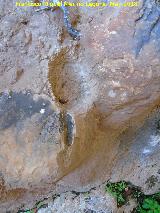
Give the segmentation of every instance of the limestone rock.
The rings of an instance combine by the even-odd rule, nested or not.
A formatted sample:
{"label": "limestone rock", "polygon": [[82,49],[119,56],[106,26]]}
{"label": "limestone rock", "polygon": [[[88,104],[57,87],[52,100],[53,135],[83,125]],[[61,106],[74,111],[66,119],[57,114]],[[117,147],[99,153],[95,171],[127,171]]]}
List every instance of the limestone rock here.
{"label": "limestone rock", "polygon": [[160,6],[152,0],[143,1],[138,7],[112,7],[98,8],[80,7],[76,10],[70,8],[71,16],[80,15],[80,21],[76,28],[81,30],[82,38],[78,41],[73,41],[63,28],[63,15],[58,10],[36,13],[34,8],[23,9],[14,7],[15,1],[0,1],[0,21],[1,26],[0,33],[0,93],[0,139],[0,207],[3,212],[9,211],[16,212],[18,208],[29,208],[38,200],[51,195],[54,191],[77,190],[82,191],[97,185],[110,178],[116,181],[122,179],[133,181],[134,185],[140,185],[148,193],[158,190],[159,178],[159,157],[158,153],[160,140],[159,125],[160,116],[158,107],[160,99],[160,27],[159,22]]}

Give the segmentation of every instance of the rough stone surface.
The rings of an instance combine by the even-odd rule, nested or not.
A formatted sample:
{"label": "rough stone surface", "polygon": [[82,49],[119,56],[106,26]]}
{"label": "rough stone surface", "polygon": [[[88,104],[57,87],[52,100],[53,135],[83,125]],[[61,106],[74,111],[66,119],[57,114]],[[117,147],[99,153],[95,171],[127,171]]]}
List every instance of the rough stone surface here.
{"label": "rough stone surface", "polygon": [[38,210],[38,213],[51,213],[55,212],[60,213],[106,213],[116,213],[118,210],[116,206],[116,203],[114,199],[108,195],[106,193],[104,190],[105,186],[101,184],[101,187],[97,187],[97,189],[93,189],[90,191],[85,193],[81,193],[69,192],[63,193],[52,200],[51,199],[44,202],[48,202],[48,206],[46,208],[42,208]]}
{"label": "rough stone surface", "polygon": [[2,212],[11,211],[16,212],[18,208],[31,208],[36,201],[49,196],[55,191],[77,190],[84,191],[110,178],[114,181],[123,179],[132,181],[136,185],[140,185],[147,194],[158,190],[160,181],[159,166],[160,122],[159,106],[160,100],[160,7],[152,0],[142,1],[139,7],[118,7],[92,8],[86,7],[70,8],[71,18],[81,32],[82,36],[80,41],[73,41],[65,29],[63,23],[63,15],[58,9],[53,12],[49,11],[35,12],[35,8],[15,8],[15,0],[0,0],[0,93],[0,133],[0,207]]}

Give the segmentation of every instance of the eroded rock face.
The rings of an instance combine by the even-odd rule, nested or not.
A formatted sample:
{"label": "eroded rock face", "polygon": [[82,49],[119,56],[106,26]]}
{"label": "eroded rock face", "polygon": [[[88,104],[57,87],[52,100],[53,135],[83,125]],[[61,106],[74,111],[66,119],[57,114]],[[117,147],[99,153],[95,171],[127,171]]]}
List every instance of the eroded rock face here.
{"label": "eroded rock face", "polygon": [[[2,202],[4,199],[10,203],[13,195],[15,193],[15,198],[23,196],[23,192],[25,192],[29,189],[36,188],[41,185],[42,180],[46,185],[48,181],[52,182],[58,173],[58,168],[56,158],[58,153],[61,149],[60,122],[60,113],[56,108],[54,109],[50,102],[46,99],[35,96],[28,92],[26,93],[14,93],[10,95],[4,93],[0,98],[0,132],[1,138],[0,142],[1,146],[1,175],[3,186],[1,193]],[[52,178],[50,175],[50,171],[52,171]]]}
{"label": "eroded rock face", "polygon": [[[13,210],[24,205],[26,207],[32,206],[35,201],[51,194],[56,186],[59,191],[69,189],[84,190],[109,178],[115,180],[124,179],[133,181],[135,185],[140,185],[149,192],[156,190],[159,179],[158,169],[159,163],[158,150],[160,138],[157,125],[160,119],[158,110],[152,111],[159,105],[160,91],[160,24],[159,20],[160,8],[153,0],[146,1],[137,8],[116,7],[112,8],[85,8],[71,9],[71,15],[73,19],[79,14],[81,18],[77,28],[81,30],[82,36],[80,41],[72,41],[68,34],[63,28],[62,14],[57,11],[36,13],[32,7],[23,12],[21,8],[17,8],[9,1],[0,1],[3,8],[1,15],[0,45],[1,53],[0,88],[2,92],[0,99],[0,147],[1,207],[2,211]],[[148,189],[147,181],[153,174],[157,181],[153,188]]]}
{"label": "eroded rock face", "polygon": [[[84,26],[82,23],[82,33],[84,35],[80,41],[80,47],[78,51],[76,45],[74,50],[79,53],[79,57],[71,55],[72,51],[68,51],[64,50],[54,57],[49,64],[49,79],[55,95],[59,98],[66,100],[65,109],[74,114],[76,128],[76,132],[71,157],[76,158],[76,165],[78,158],[80,162],[84,161],[81,169],[79,168],[72,174],[65,178],[67,185],[76,186],[85,186],[89,183],[102,180],[110,177],[111,169],[117,160],[121,140],[120,136],[124,131],[128,131],[128,127],[132,126],[133,130],[142,127],[145,117],[148,116],[153,108],[159,104],[159,79],[160,75],[159,70],[160,66],[158,45],[160,39],[156,37],[159,29],[159,24],[158,20],[159,14],[159,7],[152,2],[141,4],[140,14],[135,8],[124,9],[114,8],[111,11],[103,12],[95,17],[93,16],[90,23],[90,17],[95,12],[91,8],[89,17],[85,17]],[[55,67],[52,65],[57,64],[57,61],[65,62]],[[63,167],[65,169],[65,160]],[[157,167],[154,172],[157,173]],[[88,160],[89,156],[91,160]]]}

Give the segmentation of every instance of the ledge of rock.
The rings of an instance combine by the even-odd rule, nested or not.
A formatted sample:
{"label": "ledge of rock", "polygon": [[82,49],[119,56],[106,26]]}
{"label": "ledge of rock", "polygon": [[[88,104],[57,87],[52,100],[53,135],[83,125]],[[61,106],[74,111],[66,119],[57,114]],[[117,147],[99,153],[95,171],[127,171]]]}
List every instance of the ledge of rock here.
{"label": "ledge of rock", "polygon": [[[18,209],[32,207],[36,201],[50,196],[55,192],[63,192],[69,190],[84,191],[109,179],[116,181],[124,179],[142,187],[146,193],[156,192],[160,181],[159,166],[160,158],[158,154],[160,141],[160,114],[159,110],[160,96],[160,7],[154,0],[141,1],[139,7],[104,7],[99,13],[96,8],[79,7],[70,9],[71,17],[76,23],[76,17],[80,17],[76,27],[81,31],[82,36],[79,41],[72,40],[63,27],[63,14],[56,10],[52,12],[48,11],[36,13],[34,8],[23,9],[15,7],[15,1],[0,1],[0,22],[1,26],[0,33],[0,155],[0,206],[1,212],[11,211],[15,213]],[[148,179],[152,176],[156,178],[155,184],[150,187]]]}

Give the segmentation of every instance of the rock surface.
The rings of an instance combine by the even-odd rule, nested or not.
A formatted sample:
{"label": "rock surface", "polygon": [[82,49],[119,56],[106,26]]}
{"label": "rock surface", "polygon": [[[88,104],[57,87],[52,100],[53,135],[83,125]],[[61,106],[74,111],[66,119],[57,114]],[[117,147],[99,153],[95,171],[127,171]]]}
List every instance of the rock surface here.
{"label": "rock surface", "polygon": [[107,196],[104,190],[104,185],[101,186],[96,189],[92,189],[90,192],[82,193],[69,192],[63,193],[52,200],[50,198],[50,202],[48,199],[48,206],[44,208],[40,208],[37,213],[50,213],[54,212],[61,213],[109,213],[117,212],[118,210],[116,206],[116,203],[114,199],[108,195]]}
{"label": "rock surface", "polygon": [[16,212],[18,208],[29,208],[38,200],[48,197],[55,191],[77,190],[84,191],[110,178],[115,181],[123,179],[132,181],[136,185],[141,185],[146,193],[157,192],[159,185],[159,157],[158,153],[160,141],[159,124],[160,116],[158,108],[160,101],[160,6],[152,0],[142,1],[139,7],[110,7],[94,8],[84,7],[70,8],[71,16],[73,21],[81,31],[82,35],[80,41],[73,41],[67,33],[63,26],[63,14],[56,10],[54,12],[48,11],[37,13],[34,8],[15,8],[15,0],[0,0],[0,82],[0,144],[0,207],[3,212],[9,211]]}

